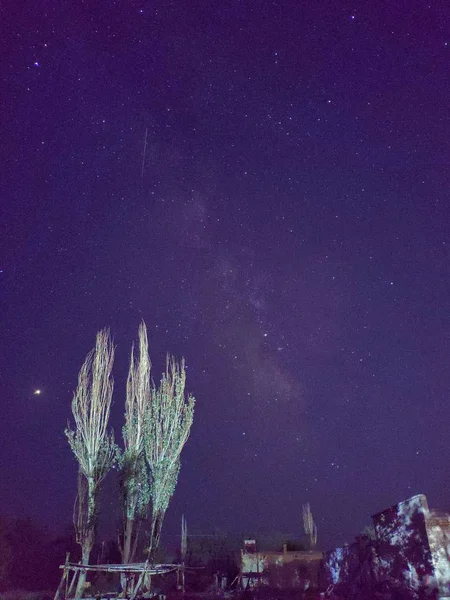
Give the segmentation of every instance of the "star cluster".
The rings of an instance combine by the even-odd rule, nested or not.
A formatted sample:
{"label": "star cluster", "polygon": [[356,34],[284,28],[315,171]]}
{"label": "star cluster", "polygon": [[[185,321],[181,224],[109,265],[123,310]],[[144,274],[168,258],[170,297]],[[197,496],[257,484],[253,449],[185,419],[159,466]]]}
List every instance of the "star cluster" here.
{"label": "star cluster", "polygon": [[301,504],[309,501],[319,526],[319,546],[340,543],[361,530],[368,515],[421,491],[435,507],[445,503],[449,375],[449,212],[448,17],[441,5],[369,4],[357,9],[345,3],[254,2],[158,2],[60,3],[12,8],[4,17],[5,31],[1,43],[3,122],[0,193],[3,208],[0,237],[1,325],[0,389],[3,400],[4,453],[0,476],[4,480],[0,513],[12,510],[62,524],[71,520],[76,468],[63,434],[77,373],[98,329],[110,326],[117,345],[113,426],[120,433],[129,351],[141,318],[148,324],[155,378],[162,370],[166,350],[187,358],[188,387],[198,399],[191,439],[185,448],[179,486],[168,514],[167,530],[176,529],[181,511],[200,532],[216,526],[234,532],[268,529],[301,532]]}

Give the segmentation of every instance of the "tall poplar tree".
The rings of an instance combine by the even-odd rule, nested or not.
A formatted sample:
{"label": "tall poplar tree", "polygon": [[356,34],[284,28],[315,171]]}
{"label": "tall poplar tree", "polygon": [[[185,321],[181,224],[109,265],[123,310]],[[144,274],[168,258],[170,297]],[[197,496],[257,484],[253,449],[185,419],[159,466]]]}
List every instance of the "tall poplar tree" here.
{"label": "tall poplar tree", "polygon": [[303,518],[304,530],[309,539],[310,550],[314,550],[317,544],[317,540],[318,530],[316,525],[310,508],[310,504],[308,503],[302,506],[303,514]]}
{"label": "tall poplar tree", "polygon": [[[72,411],[75,423],[75,430],[70,429],[70,423],[65,431],[71,448],[79,464],[77,497],[74,513],[74,523],[78,542],[82,551],[82,564],[89,564],[90,553],[94,545],[98,511],[98,496],[101,484],[114,463],[116,455],[116,449],[113,432],[108,427],[112,399],[113,387],[112,369],[114,358],[114,349],[107,328],[97,333],[95,348],[87,356],[79,372],[78,383],[72,402]],[[87,573],[81,570],[77,587],[76,597],[81,598]]]}
{"label": "tall poplar tree", "polygon": [[149,473],[144,454],[144,430],[146,422],[146,413],[150,402],[151,382],[150,378],[151,364],[148,351],[148,342],[146,324],[142,321],[139,328],[139,352],[136,358],[134,351],[134,343],[132,349],[126,391],[125,416],[125,424],[123,428],[123,437],[124,449],[119,462],[123,518],[123,531],[120,548],[123,563],[127,564],[134,561],[138,541],[141,521],[147,517],[150,501],[150,488]]}
{"label": "tall poplar tree", "polygon": [[146,414],[144,440],[144,448],[145,456],[151,475],[151,492],[152,518],[148,552],[150,559],[154,560],[154,554],[159,545],[162,526],[167,508],[175,489],[180,468],[180,456],[183,448],[189,436],[193,419],[195,399],[192,395],[185,396],[186,372],[184,358],[179,364],[174,357],[167,355],[166,360],[166,369],[157,387],[152,381],[151,392],[151,399]]}

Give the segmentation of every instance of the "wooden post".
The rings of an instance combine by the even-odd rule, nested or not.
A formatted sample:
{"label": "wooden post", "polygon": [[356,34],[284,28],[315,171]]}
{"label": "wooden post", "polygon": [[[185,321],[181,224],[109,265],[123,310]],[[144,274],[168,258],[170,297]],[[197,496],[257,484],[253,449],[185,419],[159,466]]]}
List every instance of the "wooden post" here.
{"label": "wooden post", "polygon": [[79,575],[80,571],[78,570],[74,570],[74,573],[72,577],[70,585],[67,592],[66,597],[69,598],[72,592],[75,585],[75,583]]}
{"label": "wooden post", "polygon": [[130,600],[135,600],[137,594],[142,584],[144,577],[145,576],[147,567],[148,567],[149,559],[147,559],[143,570],[130,597]]}
{"label": "wooden post", "polygon": [[58,587],[54,597],[54,600],[59,600],[61,592],[63,588],[64,584],[68,577],[68,565],[70,553],[66,553],[65,563],[64,564],[63,573]]}

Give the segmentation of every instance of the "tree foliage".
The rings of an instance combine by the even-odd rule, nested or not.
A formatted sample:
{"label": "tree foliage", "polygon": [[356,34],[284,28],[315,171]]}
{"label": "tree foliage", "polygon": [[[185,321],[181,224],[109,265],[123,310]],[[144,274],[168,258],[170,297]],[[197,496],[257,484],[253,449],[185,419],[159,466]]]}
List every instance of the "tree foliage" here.
{"label": "tree foliage", "polygon": [[310,550],[314,550],[317,544],[317,540],[318,530],[313,518],[309,503],[303,505],[303,522],[305,534],[308,535]]}
{"label": "tree foliage", "polygon": [[148,542],[149,552],[152,559],[158,546],[164,517],[169,503],[175,489],[180,468],[180,455],[189,435],[192,423],[195,400],[192,395],[185,396],[186,372],[184,359],[179,362],[172,356],[166,355],[166,368],[157,386],[151,378],[151,363],[148,350],[148,341],[146,325],[142,322],[139,328],[139,350],[136,354],[133,344],[128,376],[123,434],[124,449],[119,458],[120,480],[122,496],[123,528],[121,548],[124,562],[131,562],[135,556],[141,523],[151,511],[150,533]]}
{"label": "tree foliage", "polygon": [[179,364],[174,357],[167,355],[166,360],[166,369],[157,387],[152,381],[151,392],[151,398],[146,415],[145,424],[144,447],[145,456],[151,475],[152,521],[149,548],[149,555],[158,547],[162,525],[167,507],[175,489],[180,468],[180,458],[181,452],[189,436],[194,412],[195,398],[189,394],[186,400],[185,394],[186,372],[184,358]]}
{"label": "tree foliage", "polygon": [[122,431],[124,448],[119,460],[123,518],[123,533],[121,543],[122,559],[124,563],[133,562],[138,540],[140,521],[147,516],[150,502],[150,484],[148,468],[145,460],[144,449],[144,431],[146,423],[145,415],[150,401],[151,382],[150,378],[151,366],[148,350],[148,341],[145,323],[141,322],[139,329],[139,353],[136,357],[133,344],[127,381],[125,411],[125,423]]}
{"label": "tree foliage", "polygon": [[[97,334],[96,346],[87,356],[79,374],[78,385],[71,404],[76,428],[68,427],[65,432],[79,465],[78,492],[74,515],[77,540],[82,549],[82,562],[87,565],[94,542],[98,507],[98,495],[101,483],[117,459],[119,467],[123,520],[120,547],[123,563],[133,562],[136,551],[141,522],[150,514],[149,555],[152,560],[159,543],[164,517],[176,485],[180,468],[180,455],[189,435],[193,419],[195,400],[192,395],[185,396],[186,372],[184,358],[179,362],[172,356],[166,356],[166,368],[158,385],[152,381],[146,325],[142,322],[139,328],[139,348],[137,353],[133,344],[127,381],[122,451],[115,445],[113,433],[108,427],[113,391],[112,369],[114,358],[114,350],[108,330],[104,329]],[[85,580],[80,576],[77,596]]]}
{"label": "tree foliage", "polygon": [[[111,373],[114,360],[114,349],[110,337],[109,330],[105,329],[97,333],[95,348],[87,356],[79,372],[78,383],[72,402],[72,411],[75,422],[75,430],[71,429],[69,424],[65,431],[71,448],[79,464],[77,499],[74,512],[74,522],[78,542],[81,546],[83,563],[87,564],[95,539],[98,505],[98,494],[102,482],[116,460],[116,449],[113,432],[108,430],[108,426],[114,385]],[[85,572],[80,575],[76,597],[80,597],[85,578]]]}

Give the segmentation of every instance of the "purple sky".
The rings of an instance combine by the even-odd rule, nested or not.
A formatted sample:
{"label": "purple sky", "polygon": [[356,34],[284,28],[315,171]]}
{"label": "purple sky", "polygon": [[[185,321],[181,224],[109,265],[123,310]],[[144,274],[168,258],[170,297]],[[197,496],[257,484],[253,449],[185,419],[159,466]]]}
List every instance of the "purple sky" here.
{"label": "purple sky", "polygon": [[[128,356],[141,318],[148,324],[154,378],[160,378],[166,350],[187,358],[189,389],[197,398],[194,426],[183,456],[179,483],[165,522],[166,533],[177,531],[182,511],[192,532],[302,531],[302,504],[309,502],[319,527],[319,545],[326,548],[349,539],[369,522],[369,515],[419,492],[427,494],[431,506],[448,508],[448,470],[450,294],[449,228],[450,150],[450,16],[444,2],[365,2],[276,0],[76,2],[10,2],[2,11],[3,32],[0,41],[2,137],[0,147],[0,396],[2,404],[1,514],[31,515],[56,525],[71,522],[77,468],[64,434],[77,373],[100,328],[110,326],[117,345],[112,424],[120,440]],[[113,521],[113,482],[109,482],[103,507]]]}

